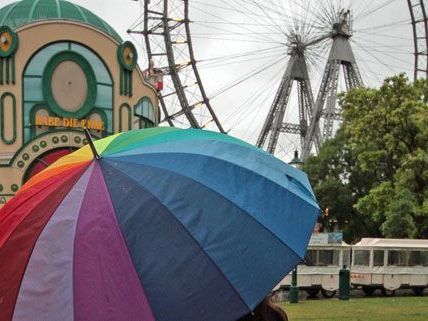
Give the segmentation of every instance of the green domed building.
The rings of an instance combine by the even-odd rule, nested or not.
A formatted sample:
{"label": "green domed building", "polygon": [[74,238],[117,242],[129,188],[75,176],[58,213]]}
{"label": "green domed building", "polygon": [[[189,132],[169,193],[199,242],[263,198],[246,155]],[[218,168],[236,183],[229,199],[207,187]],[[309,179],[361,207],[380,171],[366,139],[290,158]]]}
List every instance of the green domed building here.
{"label": "green domed building", "polygon": [[16,193],[24,182],[60,157],[86,144],[82,130],[83,126],[90,129],[93,136],[102,137],[121,131],[158,125],[160,113],[155,88],[144,80],[142,73],[137,64],[137,51],[130,41],[124,42],[115,30],[105,21],[90,11],[69,1],[59,0],[22,0],[0,8],[0,206]]}
{"label": "green domed building", "polygon": [[102,19],[88,10],[71,2],[60,0],[61,1],[51,0],[23,0],[8,5],[0,9],[0,24],[5,25],[15,30],[20,27],[40,21],[45,22],[48,20],[65,20],[79,22],[96,28],[109,35],[120,43],[122,40],[115,30]]}

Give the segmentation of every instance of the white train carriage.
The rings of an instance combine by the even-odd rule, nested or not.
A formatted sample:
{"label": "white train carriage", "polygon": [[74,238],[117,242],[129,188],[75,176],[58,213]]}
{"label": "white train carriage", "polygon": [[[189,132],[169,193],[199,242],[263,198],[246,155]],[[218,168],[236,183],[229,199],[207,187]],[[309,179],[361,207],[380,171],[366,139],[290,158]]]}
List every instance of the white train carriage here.
{"label": "white train carriage", "polygon": [[[321,291],[322,295],[327,298],[333,297],[338,289],[339,285],[339,270],[346,264],[349,268],[350,258],[351,246],[342,241],[341,233],[339,238],[335,238],[339,233],[319,233],[312,237],[304,260],[297,268],[297,285],[300,290],[305,290],[311,296],[316,296]],[[292,274],[290,273],[278,284],[274,290],[288,290],[291,284]]]}
{"label": "white train carriage", "polygon": [[400,288],[411,288],[415,294],[420,295],[428,285],[428,240],[396,239],[364,238],[352,247],[351,284],[355,287],[360,288],[364,291],[366,295],[371,295],[376,289],[380,289],[385,294],[394,294],[394,291]]}

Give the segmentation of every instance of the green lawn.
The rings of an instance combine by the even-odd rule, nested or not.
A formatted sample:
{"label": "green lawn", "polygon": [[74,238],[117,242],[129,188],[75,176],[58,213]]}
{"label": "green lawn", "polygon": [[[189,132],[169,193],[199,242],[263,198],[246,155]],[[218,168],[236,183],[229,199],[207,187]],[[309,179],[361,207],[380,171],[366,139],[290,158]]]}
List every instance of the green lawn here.
{"label": "green lawn", "polygon": [[360,298],[352,299],[348,301],[339,301],[338,299],[322,300],[301,300],[298,304],[280,303],[279,305],[285,309],[289,317],[289,321],[308,321],[312,320],[321,321],[428,321],[428,296],[424,297],[394,297]]}

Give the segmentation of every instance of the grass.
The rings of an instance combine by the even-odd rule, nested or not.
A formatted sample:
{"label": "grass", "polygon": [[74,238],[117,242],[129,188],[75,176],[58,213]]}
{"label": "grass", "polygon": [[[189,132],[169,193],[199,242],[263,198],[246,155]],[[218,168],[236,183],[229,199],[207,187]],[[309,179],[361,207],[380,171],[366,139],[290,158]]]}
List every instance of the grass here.
{"label": "grass", "polygon": [[280,303],[279,305],[285,309],[289,317],[289,321],[308,321],[312,320],[317,321],[428,321],[428,296],[424,297],[395,297],[361,298],[357,298],[346,301],[339,301],[338,299],[322,300],[301,300],[298,304]]}

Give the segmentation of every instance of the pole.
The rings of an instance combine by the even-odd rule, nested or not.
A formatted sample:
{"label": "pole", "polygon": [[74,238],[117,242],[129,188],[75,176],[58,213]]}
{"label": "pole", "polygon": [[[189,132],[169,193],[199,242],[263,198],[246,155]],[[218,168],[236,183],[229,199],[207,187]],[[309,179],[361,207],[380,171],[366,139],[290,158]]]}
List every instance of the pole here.
{"label": "pole", "polygon": [[85,135],[89,145],[95,158],[99,160],[101,157],[97,152],[91,136],[89,131],[85,126],[84,131]]}
{"label": "pole", "polygon": [[289,293],[289,302],[292,303],[298,303],[299,289],[298,291],[297,282],[297,266],[293,269],[292,274],[292,279],[290,288]]}
{"label": "pole", "polygon": [[339,272],[339,300],[349,300],[350,296],[350,271],[348,270],[346,265],[343,265],[343,267]]}
{"label": "pole", "polygon": [[[297,282],[297,265],[296,265],[292,272],[292,279],[290,288],[289,293],[289,302],[292,303],[298,303],[299,289],[298,291]],[[298,169],[302,168],[303,162],[299,157],[298,152],[296,149],[294,153],[294,158],[288,163],[292,166]]]}

